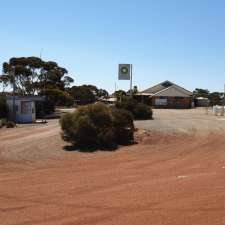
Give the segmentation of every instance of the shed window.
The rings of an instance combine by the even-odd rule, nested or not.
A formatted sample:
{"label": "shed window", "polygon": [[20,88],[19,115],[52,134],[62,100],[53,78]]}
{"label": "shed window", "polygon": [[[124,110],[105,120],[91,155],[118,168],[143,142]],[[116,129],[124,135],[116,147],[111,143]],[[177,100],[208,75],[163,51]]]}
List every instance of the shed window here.
{"label": "shed window", "polygon": [[31,104],[31,102],[29,101],[22,101],[21,104],[21,114],[28,114],[32,113]]}

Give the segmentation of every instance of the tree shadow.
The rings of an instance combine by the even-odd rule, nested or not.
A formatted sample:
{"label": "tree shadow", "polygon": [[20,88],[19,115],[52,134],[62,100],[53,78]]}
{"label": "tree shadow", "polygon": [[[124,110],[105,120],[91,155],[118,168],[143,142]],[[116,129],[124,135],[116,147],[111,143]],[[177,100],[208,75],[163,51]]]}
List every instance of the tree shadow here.
{"label": "tree shadow", "polygon": [[116,151],[118,148],[118,146],[116,145],[100,147],[101,146],[84,146],[73,144],[75,145],[67,145],[63,147],[65,148],[62,148],[66,151],[71,152],[75,151],[87,153],[93,153],[97,151]]}

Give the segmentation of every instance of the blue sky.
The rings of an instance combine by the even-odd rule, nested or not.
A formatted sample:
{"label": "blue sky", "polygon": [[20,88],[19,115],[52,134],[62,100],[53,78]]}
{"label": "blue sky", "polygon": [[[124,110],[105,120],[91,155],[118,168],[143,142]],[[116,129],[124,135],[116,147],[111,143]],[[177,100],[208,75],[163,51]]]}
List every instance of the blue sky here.
{"label": "blue sky", "polygon": [[44,60],[54,60],[61,66],[66,67],[74,78],[76,85],[85,84],[93,84],[110,91],[114,91],[115,81],[119,89],[129,89],[129,81],[117,81],[117,63],[132,63],[134,68],[134,84],[141,90],[165,80],[170,80],[191,90],[197,87],[206,88],[212,91],[222,91],[225,78],[225,0],[115,0],[42,0],[36,1],[26,0],[12,1],[0,0],[1,9],[0,18],[0,64],[12,57],[29,56],[40,56],[41,52]]}

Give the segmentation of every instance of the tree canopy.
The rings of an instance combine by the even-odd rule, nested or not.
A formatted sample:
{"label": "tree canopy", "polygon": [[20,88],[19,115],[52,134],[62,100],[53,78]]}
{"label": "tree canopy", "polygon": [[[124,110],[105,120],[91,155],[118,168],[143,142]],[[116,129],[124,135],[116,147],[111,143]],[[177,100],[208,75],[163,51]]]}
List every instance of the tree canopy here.
{"label": "tree canopy", "polygon": [[221,105],[224,97],[224,93],[218,92],[210,92],[209,90],[205,89],[196,88],[194,92],[193,93],[194,97],[201,97],[208,98],[210,102],[210,105]]}
{"label": "tree canopy", "polygon": [[75,100],[78,104],[87,104],[95,102],[95,101],[101,97],[108,97],[108,95],[109,95],[107,91],[103,89],[98,89],[96,86],[92,85],[83,85],[81,86],[74,86],[69,89],[69,92],[71,95]]}
{"label": "tree canopy", "polygon": [[209,96],[209,92],[210,94],[209,90],[205,89],[196,88],[193,93],[194,97],[201,97],[208,98]]}
{"label": "tree canopy", "polygon": [[[0,76],[0,80],[5,86],[12,85],[14,77],[15,79],[15,85],[16,93],[24,95],[29,95],[38,94],[45,89],[54,89],[63,90],[71,84],[74,80],[68,75],[68,71],[64,68],[59,66],[56,62],[50,61],[44,61],[37,57],[21,57],[17,58],[12,58],[7,62],[3,62],[3,72],[4,74]],[[12,75],[15,74],[15,77]]]}

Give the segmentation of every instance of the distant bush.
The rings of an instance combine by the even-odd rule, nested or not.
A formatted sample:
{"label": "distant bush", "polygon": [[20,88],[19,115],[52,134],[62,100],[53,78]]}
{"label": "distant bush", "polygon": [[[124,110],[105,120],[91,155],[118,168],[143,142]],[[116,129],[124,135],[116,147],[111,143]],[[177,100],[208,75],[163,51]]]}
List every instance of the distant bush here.
{"label": "distant bush", "polygon": [[81,86],[73,86],[69,91],[71,95],[75,100],[77,104],[82,105],[90,104],[95,102],[96,100],[95,92],[99,91],[98,90],[96,87],[88,85],[83,85]]}
{"label": "distant bush", "polygon": [[146,104],[138,103],[134,109],[134,113],[135,119],[145,120],[152,119],[153,113],[152,109],[147,105]]}
{"label": "distant bush", "polygon": [[6,101],[6,97],[4,96],[0,96],[0,118],[7,118],[8,116],[9,111]]}
{"label": "distant bush", "polygon": [[153,117],[153,112],[151,108],[147,105],[142,103],[140,103],[136,100],[131,97],[124,96],[121,100],[121,101],[116,103],[116,108],[120,109],[124,109],[128,111],[133,115],[135,119],[144,119],[142,120],[152,119]]}
{"label": "distant bush", "polygon": [[60,90],[56,89],[49,89],[51,88],[44,90],[41,93],[40,91],[40,95],[45,96],[45,101],[36,103],[36,115],[38,118],[42,118],[44,116],[42,115],[47,115],[51,114],[55,111],[55,107],[57,106],[72,107],[74,104],[74,99],[70,94],[65,91]]}
{"label": "distant bush", "polygon": [[133,136],[134,128],[132,116],[127,112],[123,110],[112,109],[102,104],[90,104],[92,105],[83,106],[79,107],[74,113],[67,114],[62,117],[60,121],[61,126],[62,130],[62,137],[64,140],[76,145],[83,147],[94,147],[102,149],[108,149],[115,148],[119,144],[128,144],[133,142]]}
{"label": "distant bush", "polygon": [[36,118],[40,119],[40,118],[42,119],[47,115],[54,113],[55,109],[55,106],[53,102],[47,99],[44,101],[39,101],[35,103],[36,105]]}

